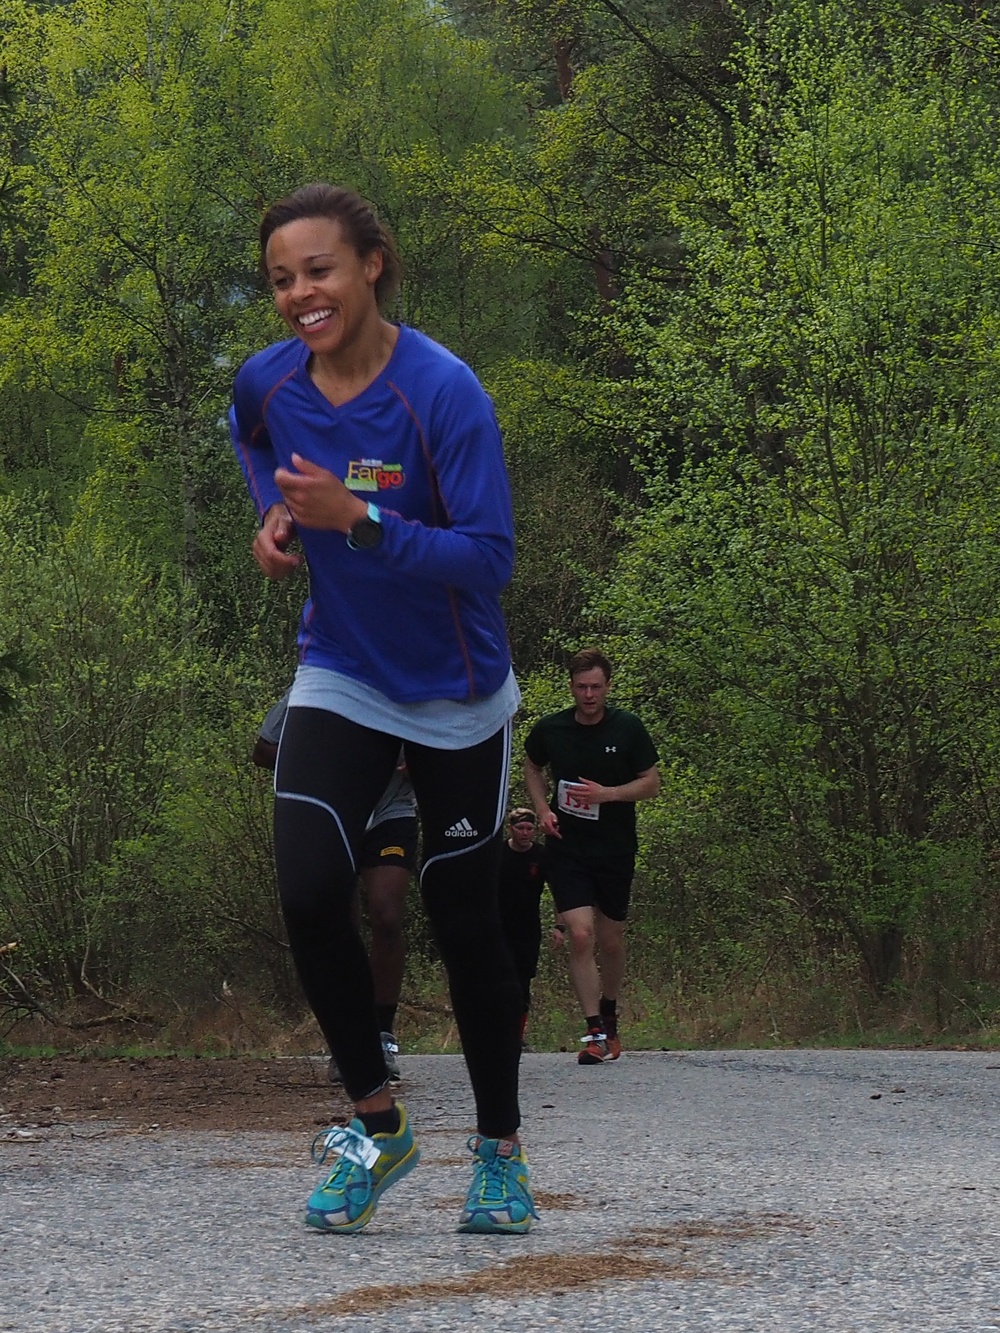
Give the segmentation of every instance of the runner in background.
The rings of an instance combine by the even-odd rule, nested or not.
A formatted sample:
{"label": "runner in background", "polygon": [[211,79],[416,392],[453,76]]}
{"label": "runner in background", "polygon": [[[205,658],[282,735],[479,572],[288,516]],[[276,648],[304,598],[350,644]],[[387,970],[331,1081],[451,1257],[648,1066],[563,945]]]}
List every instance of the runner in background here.
{"label": "runner in background", "polygon": [[[609,659],[597,649],[587,649],[570,658],[569,673],[574,706],[539,719],[525,741],[525,783],[546,839],[546,872],[560,921],[569,939],[569,974],[587,1024],[578,1058],[580,1064],[598,1064],[621,1057],[617,1004],[625,968],[625,933],[637,848],[635,803],[658,794],[657,750],[638,716],[606,703],[612,673]],[[547,791],[546,769],[552,779],[552,804]]]}

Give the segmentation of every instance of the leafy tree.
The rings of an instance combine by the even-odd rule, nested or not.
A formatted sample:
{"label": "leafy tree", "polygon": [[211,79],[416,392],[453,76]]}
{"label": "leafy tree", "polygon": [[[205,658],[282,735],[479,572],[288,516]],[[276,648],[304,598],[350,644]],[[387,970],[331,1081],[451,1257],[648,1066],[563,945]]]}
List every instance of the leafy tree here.
{"label": "leafy tree", "polygon": [[[281,169],[273,175],[277,194],[312,179],[343,180],[374,201],[397,237],[406,272],[399,314],[456,350],[478,369],[521,344],[531,317],[532,286],[522,262],[500,266],[489,252],[469,244],[447,203],[446,186],[456,162],[495,140],[521,137],[525,118],[509,82],[496,71],[483,44],[461,36],[439,7],[409,0],[327,0],[305,16],[296,0],[269,0],[263,8],[253,57],[266,72],[272,109],[267,138]],[[274,33],[283,33],[281,62],[274,61]]]}
{"label": "leafy tree", "polygon": [[203,716],[208,658],[198,644],[197,622],[190,602],[101,527],[84,522],[63,535],[28,515],[0,501],[0,518],[9,537],[0,579],[0,635],[20,634],[25,655],[44,665],[37,682],[0,730],[0,760],[5,778],[0,800],[0,921],[6,938],[15,939],[58,998],[89,992],[103,993],[128,978],[134,923],[144,917],[143,904],[115,881],[114,867],[117,845],[154,826],[180,752],[183,719]]}
{"label": "leafy tree", "polygon": [[[446,177],[449,200],[467,238],[512,266],[529,260],[543,277],[531,339],[506,366],[490,372],[512,457],[521,553],[510,600],[519,664],[530,669],[553,657],[542,645],[575,636],[582,621],[580,589],[585,578],[601,579],[617,548],[616,512],[630,513],[642,494],[635,468],[649,439],[678,446],[664,412],[648,413],[649,400],[636,402],[631,388],[637,362],[617,305],[637,275],[669,286],[684,279],[669,201],[693,190],[689,147],[700,142],[704,125],[724,139],[732,113],[722,95],[732,77],[718,59],[734,28],[724,9],[708,5],[622,6],[598,0],[455,0],[448,6],[465,28],[489,36],[499,64],[518,78],[530,117],[528,134],[481,145]],[[534,621],[551,604],[558,628],[540,636]],[[520,459],[538,460],[534,470],[520,476]],[[534,651],[520,653],[521,630]]]}
{"label": "leafy tree", "polygon": [[306,12],[286,0],[138,5],[135,0],[77,0],[46,10],[15,3],[0,26],[7,134],[0,144],[0,165],[10,186],[0,216],[0,246],[17,260],[17,286],[7,294],[0,318],[0,479],[20,491],[46,489],[61,520],[82,491],[156,562],[168,562],[198,590],[221,646],[259,622],[275,659],[287,665],[294,590],[262,590],[247,553],[253,522],[228,445],[224,419],[233,369],[248,352],[283,333],[257,281],[254,233],[262,205],[302,181],[323,176],[346,180],[371,195],[400,233],[409,275],[403,313],[481,365],[516,344],[531,313],[528,281],[464,242],[440,207],[440,165],[508,122],[503,85],[481,50],[425,5],[324,0]]}
{"label": "leafy tree", "polygon": [[[27,684],[37,679],[37,673],[17,650],[11,650],[0,654],[0,682],[5,677]],[[16,707],[17,698],[6,685],[0,683],[0,716],[10,712]]]}
{"label": "leafy tree", "polygon": [[218,619],[235,605],[248,621],[259,596],[226,560],[240,494],[222,420],[231,372],[228,355],[244,319],[251,271],[249,238],[263,152],[257,130],[255,86],[241,57],[246,37],[239,8],[226,4],[137,5],[130,0],[81,0],[40,13],[21,5],[6,26],[2,56],[12,97],[13,134],[5,146],[16,206],[8,209],[5,244],[22,253],[22,290],[6,299],[0,324],[9,472],[20,488],[49,484],[63,521],[82,491],[127,542],[138,541],[152,560],[172,566],[178,578],[196,584],[209,604],[224,587]]}
{"label": "leafy tree", "polygon": [[622,650],[674,727],[682,753],[707,783],[724,821],[744,831],[718,868],[773,905],[791,900],[821,940],[844,935],[860,951],[874,986],[884,990],[900,973],[904,939],[928,924],[943,900],[950,925],[967,932],[984,888],[967,869],[994,839],[998,716],[992,666],[998,628],[996,339],[1000,289],[988,258],[998,169],[988,68],[993,43],[940,8],[930,21],[882,6],[877,16],[791,2],[780,7],[740,53],[742,105],[731,170],[721,136],[708,141],[697,171],[713,183],[708,197],[674,201],[690,282],[665,299],[663,286],[637,281],[628,292],[623,336],[645,354],[643,376],[650,417],[666,409],[688,440],[687,465],[678,480],[671,459],[651,451],[645,490],[650,503],[600,611],[621,635]]}

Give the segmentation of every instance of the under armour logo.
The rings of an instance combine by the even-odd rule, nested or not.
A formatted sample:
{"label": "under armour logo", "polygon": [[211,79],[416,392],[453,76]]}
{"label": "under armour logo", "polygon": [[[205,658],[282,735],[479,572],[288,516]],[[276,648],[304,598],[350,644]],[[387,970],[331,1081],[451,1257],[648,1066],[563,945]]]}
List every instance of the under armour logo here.
{"label": "under armour logo", "polygon": [[605,746],[605,753],[617,753],[617,747],[615,746]]}

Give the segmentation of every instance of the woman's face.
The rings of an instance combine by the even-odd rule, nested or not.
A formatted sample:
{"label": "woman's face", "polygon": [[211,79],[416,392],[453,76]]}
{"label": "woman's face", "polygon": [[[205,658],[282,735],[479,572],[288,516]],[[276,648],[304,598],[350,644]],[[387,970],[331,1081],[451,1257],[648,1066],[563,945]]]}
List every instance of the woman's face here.
{"label": "woman's face", "polygon": [[340,222],[323,217],[297,219],[275,230],[267,242],[265,258],[276,307],[291,331],[317,355],[333,357],[351,347],[364,329],[379,320],[374,284],[382,271],[382,254],[378,249],[361,258],[345,237]]}

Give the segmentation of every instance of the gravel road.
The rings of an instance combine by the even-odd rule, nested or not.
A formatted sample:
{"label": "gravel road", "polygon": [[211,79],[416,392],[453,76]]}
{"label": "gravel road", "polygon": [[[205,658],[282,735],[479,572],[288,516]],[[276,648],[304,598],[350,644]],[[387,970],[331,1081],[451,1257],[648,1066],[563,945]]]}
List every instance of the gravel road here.
{"label": "gravel road", "polygon": [[405,1099],[425,1155],[417,1171],[387,1193],[369,1229],[351,1238],[311,1232],[301,1224],[301,1206],[318,1176],[307,1155],[310,1133],[131,1131],[99,1122],[37,1129],[0,1142],[0,1330],[33,1333],[311,1333],[332,1328],[406,1332],[488,1328],[493,1333],[531,1333],[565,1324],[584,1333],[655,1330],[801,1333],[969,1333],[1000,1329],[1000,1052],[761,1052],[629,1053],[615,1065],[580,1069],[567,1055],[527,1054],[522,1068],[525,1133],[542,1220],[525,1238],[460,1236],[453,1230],[469,1173],[470,1098],[460,1057],[405,1057]]}

